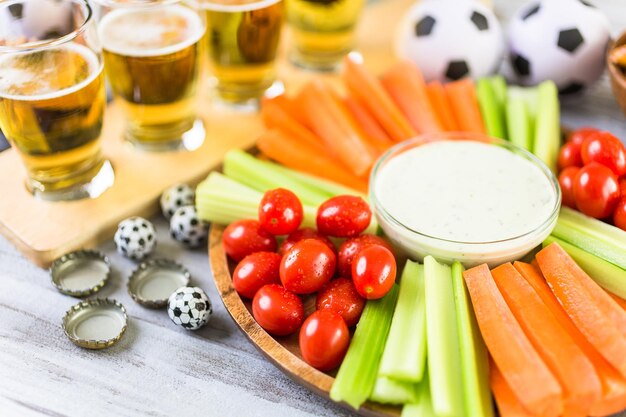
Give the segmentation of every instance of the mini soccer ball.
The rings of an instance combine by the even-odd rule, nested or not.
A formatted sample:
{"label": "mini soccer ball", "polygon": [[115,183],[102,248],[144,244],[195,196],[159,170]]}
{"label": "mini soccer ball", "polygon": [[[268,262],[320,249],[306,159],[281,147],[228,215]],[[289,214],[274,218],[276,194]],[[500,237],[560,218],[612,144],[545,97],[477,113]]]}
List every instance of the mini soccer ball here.
{"label": "mini soccer ball", "polygon": [[129,258],[136,260],[142,259],[151,253],[156,245],[156,232],[151,222],[141,217],[131,217],[119,223],[114,239],[118,252]]}
{"label": "mini soccer ball", "polygon": [[208,224],[205,222],[199,219],[195,207],[190,205],[182,207],[176,210],[170,221],[170,233],[173,238],[191,248],[197,247],[206,242],[208,231]]}
{"label": "mini soccer ball", "polygon": [[492,74],[498,70],[504,54],[504,44],[501,26],[491,10],[474,0],[425,0],[411,7],[398,28],[396,44],[396,52],[399,57],[414,62],[421,70],[426,81],[436,80],[443,81],[455,80],[468,76],[475,78]]}
{"label": "mini soccer ball", "polygon": [[189,205],[193,205],[195,196],[194,190],[189,186],[185,184],[176,184],[163,192],[160,199],[160,205],[164,216],[168,219],[170,219],[178,208]]}
{"label": "mini soccer ball", "polygon": [[212,314],[212,306],[210,300],[204,291],[198,287],[181,287],[174,292],[168,299],[168,315],[175,324],[179,325],[188,330],[196,330],[207,324]]}
{"label": "mini soccer ball", "polygon": [[581,91],[595,82],[603,72],[605,50],[610,37],[610,25],[603,13],[586,0],[542,0],[532,2],[521,8],[512,19],[508,33],[509,61],[513,73],[518,82],[525,85],[534,85],[549,79],[555,82],[561,94],[573,94]]}

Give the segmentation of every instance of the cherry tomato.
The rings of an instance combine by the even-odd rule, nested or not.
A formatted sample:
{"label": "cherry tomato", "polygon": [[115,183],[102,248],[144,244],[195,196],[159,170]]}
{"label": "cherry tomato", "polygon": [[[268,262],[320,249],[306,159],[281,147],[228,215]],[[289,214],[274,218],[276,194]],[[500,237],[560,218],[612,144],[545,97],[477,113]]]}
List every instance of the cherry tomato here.
{"label": "cherry tomato", "polygon": [[591,135],[601,131],[600,130],[592,127],[583,127],[574,131],[567,136],[567,141],[576,144],[580,148],[581,144]]}
{"label": "cherry tomato", "polygon": [[568,142],[561,147],[558,158],[558,166],[559,170],[563,170],[568,167],[579,167],[583,166],[583,163],[581,155],[581,146],[573,142]]}
{"label": "cherry tomato", "polygon": [[273,252],[257,252],[247,256],[239,262],[233,274],[233,286],[240,295],[247,298],[252,299],[258,290],[263,286],[269,284],[280,284],[279,272],[281,256]]}
{"label": "cherry tomato", "polygon": [[225,228],[222,239],[224,247],[227,254],[235,261],[239,261],[248,255],[253,253],[262,251],[275,252],[277,248],[276,238],[270,233],[262,228],[259,222],[255,220],[241,220],[232,223]]}
{"label": "cherry tomato", "polygon": [[345,195],[330,198],[319,206],[317,213],[316,223],[319,232],[325,235],[337,237],[352,237],[357,235],[364,231],[370,223],[371,219],[371,211],[368,204],[360,197]]}
{"label": "cherry tomato", "polygon": [[303,321],[305,316],[303,303],[299,297],[278,284],[270,284],[262,287],[257,291],[253,299],[252,306],[253,315],[258,324],[269,333],[276,336],[285,336],[294,333],[299,328]]}
{"label": "cherry tomato", "polygon": [[583,213],[596,218],[606,218],[612,214],[618,202],[620,195],[619,186],[616,175],[607,167],[596,162],[592,162],[579,170],[574,183],[574,195],[577,208]]}
{"label": "cherry tomato", "polygon": [[625,231],[626,231],[626,197],[622,197],[618,203],[614,211],[613,216],[613,222],[615,226]]}
{"label": "cherry tomato", "polygon": [[621,192],[621,196],[622,198],[626,197],[626,177],[619,179],[619,184]]}
{"label": "cherry tomato", "polygon": [[362,298],[357,291],[352,280],[348,278],[341,277],[331,281],[323,287],[318,293],[316,299],[316,310],[329,310],[340,314],[345,321],[348,327],[352,327],[358,323],[360,317],[365,304],[365,299]]}
{"label": "cherry tomato", "polygon": [[260,203],[258,213],[260,223],[264,229],[275,235],[282,235],[292,233],[298,229],[303,219],[303,208],[301,203],[297,196],[292,192],[282,188],[270,190],[265,193]]}
{"label": "cherry tomato", "polygon": [[366,248],[359,252],[354,259],[352,266],[352,279],[359,294],[366,299],[378,299],[384,296],[392,287],[395,281],[396,275],[396,264],[394,256],[387,248],[378,245],[374,245]]}
{"label": "cherry tomato", "polygon": [[357,254],[359,252],[366,247],[373,245],[381,245],[393,252],[393,249],[389,242],[377,236],[368,234],[364,234],[345,240],[340,246],[338,252],[338,268],[339,276],[351,277],[352,271],[352,263],[354,258]]}
{"label": "cherry tomato", "polygon": [[284,255],[294,244],[302,240],[307,239],[314,239],[319,240],[327,245],[331,250],[335,251],[335,247],[331,240],[326,237],[313,228],[307,227],[308,228],[303,228],[291,233],[288,236],[279,247],[278,252],[280,255]]}
{"label": "cherry tomato", "polygon": [[575,180],[580,168],[572,166],[564,169],[560,174],[558,178],[562,194],[562,205],[575,209],[577,208],[573,189]]}
{"label": "cherry tomato", "polygon": [[350,341],[349,329],[341,316],[334,312],[326,310],[318,310],[313,313],[307,318],[303,324],[299,334],[299,344],[303,359],[310,365],[322,371],[328,371],[338,367],[341,363],[347,351]]}
{"label": "cherry tomato", "polygon": [[582,159],[585,165],[591,162],[597,162],[610,168],[618,177],[626,174],[626,150],[623,144],[614,136],[608,132],[602,131],[589,136],[582,144],[581,151]]}
{"label": "cherry tomato", "polygon": [[309,294],[317,291],[333,277],[336,267],[336,257],[334,252],[324,243],[315,239],[305,239],[294,244],[285,254],[282,259],[279,273],[281,282],[285,288],[298,294]]}

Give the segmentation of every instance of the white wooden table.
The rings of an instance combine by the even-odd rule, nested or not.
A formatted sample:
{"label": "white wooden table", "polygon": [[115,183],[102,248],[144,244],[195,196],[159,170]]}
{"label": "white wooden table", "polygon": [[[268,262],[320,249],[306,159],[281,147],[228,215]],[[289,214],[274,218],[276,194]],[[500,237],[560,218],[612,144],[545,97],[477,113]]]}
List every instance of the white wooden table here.
{"label": "white wooden table", "polygon": [[[48,273],[30,264],[7,241],[0,237],[0,416],[181,416],[347,416],[351,414],[292,382],[264,359],[238,330],[221,303],[211,277],[205,250],[185,251],[168,237],[165,220],[155,219],[160,241],[155,255],[174,258],[189,268],[193,276],[193,283],[205,289],[213,302],[214,314],[208,326],[193,334],[173,325],[165,311],[148,310],[133,302],[126,291],[125,282],[135,263],[116,254],[112,242],[101,247],[110,257],[115,269],[112,279],[99,295],[115,298],[126,306],[130,318],[128,332],[117,345],[104,351],[89,351],[73,346],[65,336],[60,326],[62,314],[78,300],[58,293],[50,283]],[[575,102],[564,104],[562,122],[570,126],[592,125],[605,128],[626,139],[626,118],[618,111],[605,78],[590,93]],[[621,0],[598,0],[599,6],[611,17],[614,32],[626,28],[626,4]],[[504,17],[508,17],[521,1],[496,0],[497,12]]]}

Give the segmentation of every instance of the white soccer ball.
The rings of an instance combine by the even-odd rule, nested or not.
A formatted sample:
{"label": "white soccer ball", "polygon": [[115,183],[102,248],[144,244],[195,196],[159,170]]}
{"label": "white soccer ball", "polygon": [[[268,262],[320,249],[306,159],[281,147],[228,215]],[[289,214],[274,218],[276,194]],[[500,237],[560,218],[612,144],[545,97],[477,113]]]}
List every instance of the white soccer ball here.
{"label": "white soccer ball", "polygon": [[115,244],[119,253],[133,260],[141,260],[150,254],[154,249],[156,245],[156,232],[151,222],[141,217],[131,217],[120,222],[114,237]]}
{"label": "white soccer ball", "polygon": [[196,330],[207,324],[212,314],[212,306],[210,300],[204,291],[198,287],[181,287],[174,292],[168,299],[168,314],[170,318],[175,324],[179,325],[188,330]]}
{"label": "white soccer ball", "polygon": [[561,94],[575,94],[590,86],[601,76],[605,65],[604,57],[607,44],[610,38],[610,24],[605,15],[588,0],[543,0],[531,2],[520,9],[512,19],[508,32],[509,59],[516,82],[525,85],[535,85],[545,80],[554,80]]}
{"label": "white soccer ball", "polygon": [[444,81],[456,80],[468,76],[475,78],[486,76],[495,73],[499,68],[504,55],[504,41],[501,27],[493,12],[479,2],[472,0],[424,0],[409,9],[399,26],[397,35],[396,52],[401,59],[407,59],[418,65],[427,81],[435,80]]}

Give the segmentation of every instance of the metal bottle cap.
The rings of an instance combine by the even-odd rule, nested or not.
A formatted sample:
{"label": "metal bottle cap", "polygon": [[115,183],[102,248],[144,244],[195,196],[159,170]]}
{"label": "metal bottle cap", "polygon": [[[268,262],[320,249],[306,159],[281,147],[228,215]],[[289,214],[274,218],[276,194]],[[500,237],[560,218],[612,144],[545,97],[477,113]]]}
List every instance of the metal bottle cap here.
{"label": "metal bottle cap", "polygon": [[173,261],[165,259],[154,259],[140,264],[132,273],[129,278],[127,286],[130,296],[138,303],[150,308],[161,308],[166,306],[170,295],[178,288],[188,286],[190,281],[190,273],[185,267]]}
{"label": "metal bottle cap", "polygon": [[128,317],[125,309],[122,304],[114,300],[108,299],[93,299],[80,302],[69,309],[65,314],[62,322],[65,333],[72,342],[81,347],[91,349],[101,349],[109,347],[118,342],[126,330]]}
{"label": "metal bottle cap", "polygon": [[110,277],[111,269],[109,260],[105,255],[100,252],[92,250],[80,250],[63,255],[54,261],[50,268],[50,272],[53,285],[62,293],[76,297],[83,297],[91,295],[101,290]]}

